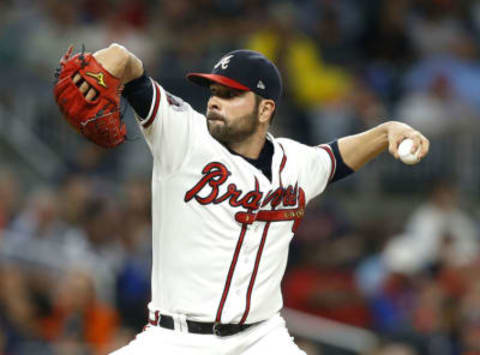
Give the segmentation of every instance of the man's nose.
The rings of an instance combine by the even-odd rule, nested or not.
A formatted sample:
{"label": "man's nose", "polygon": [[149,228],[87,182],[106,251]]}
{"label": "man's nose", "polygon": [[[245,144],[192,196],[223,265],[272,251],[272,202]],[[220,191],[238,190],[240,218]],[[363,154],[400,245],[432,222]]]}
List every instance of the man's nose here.
{"label": "man's nose", "polygon": [[220,100],[215,96],[212,95],[209,99],[207,106],[209,111],[216,110],[216,111],[220,110],[221,106]]}

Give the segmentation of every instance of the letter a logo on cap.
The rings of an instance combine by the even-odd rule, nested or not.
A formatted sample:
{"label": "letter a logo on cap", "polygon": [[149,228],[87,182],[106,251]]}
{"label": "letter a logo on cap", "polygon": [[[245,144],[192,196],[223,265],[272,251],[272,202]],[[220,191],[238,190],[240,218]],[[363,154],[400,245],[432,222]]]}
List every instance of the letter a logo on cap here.
{"label": "letter a logo on cap", "polygon": [[234,55],[230,55],[222,58],[214,67],[214,69],[217,69],[220,65],[223,70],[224,70],[228,68],[228,65],[231,59]]}

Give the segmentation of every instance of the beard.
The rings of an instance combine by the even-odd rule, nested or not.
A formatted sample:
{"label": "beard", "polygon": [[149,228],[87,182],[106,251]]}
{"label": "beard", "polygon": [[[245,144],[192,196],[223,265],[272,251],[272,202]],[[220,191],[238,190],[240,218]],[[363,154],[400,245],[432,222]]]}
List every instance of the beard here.
{"label": "beard", "polygon": [[223,116],[213,112],[207,113],[207,124],[210,134],[217,140],[224,145],[241,142],[255,133],[259,124],[258,117],[258,106],[253,111],[253,112],[240,117],[231,122],[230,122]]}

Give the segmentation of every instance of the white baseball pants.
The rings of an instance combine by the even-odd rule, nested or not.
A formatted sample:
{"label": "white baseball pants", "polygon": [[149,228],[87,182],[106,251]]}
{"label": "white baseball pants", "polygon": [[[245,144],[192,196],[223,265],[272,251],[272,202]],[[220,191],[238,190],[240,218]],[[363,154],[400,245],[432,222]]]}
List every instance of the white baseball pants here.
{"label": "white baseball pants", "polygon": [[111,355],[232,355],[263,355],[267,354],[286,355],[306,355],[306,353],[300,350],[293,341],[286,328],[284,319],[278,314],[272,318],[238,333],[230,336],[219,337],[215,335],[195,334],[162,328],[158,326],[148,325],[145,330],[126,346],[110,354]]}

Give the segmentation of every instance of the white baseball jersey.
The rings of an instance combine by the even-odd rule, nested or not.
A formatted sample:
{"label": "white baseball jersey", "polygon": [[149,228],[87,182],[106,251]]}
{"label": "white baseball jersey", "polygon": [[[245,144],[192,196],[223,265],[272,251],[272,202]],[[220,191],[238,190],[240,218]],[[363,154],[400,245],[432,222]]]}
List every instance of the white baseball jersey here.
{"label": "white baseball jersey", "polygon": [[271,181],[259,170],[242,157],[234,154],[210,135],[205,116],[195,111],[186,103],[165,91],[160,85],[152,80],[154,93],[148,117],[138,121],[153,156],[152,190],[153,252],[152,279],[152,297],[149,307],[151,314],[183,315],[188,319],[201,322],[252,323],[272,318],[283,306],[280,284],[287,264],[288,246],[303,216],[305,204],[324,190],[335,169],[335,158],[329,146],[310,147],[288,139],[277,139],[268,133],[267,139],[274,145]]}

